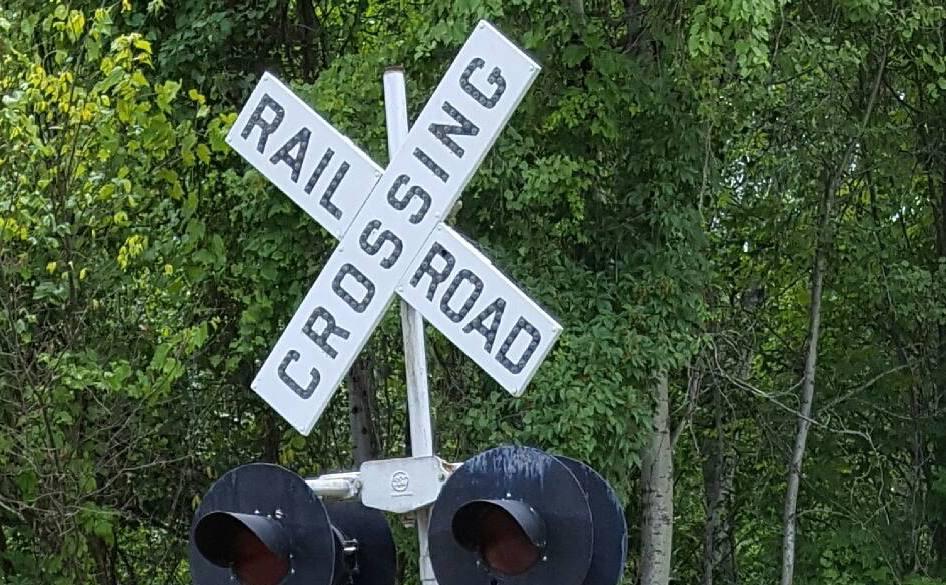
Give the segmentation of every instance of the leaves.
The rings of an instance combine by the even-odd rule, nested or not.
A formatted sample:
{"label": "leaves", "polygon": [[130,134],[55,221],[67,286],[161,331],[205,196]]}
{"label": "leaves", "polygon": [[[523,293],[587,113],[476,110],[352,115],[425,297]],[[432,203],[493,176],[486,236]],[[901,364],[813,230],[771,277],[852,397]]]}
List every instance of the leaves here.
{"label": "leaves", "polygon": [[[409,111],[416,116],[477,19],[488,18],[542,63],[542,73],[470,183],[449,221],[476,240],[491,259],[561,320],[566,330],[522,399],[512,399],[438,333],[428,330],[428,362],[440,455],[455,461],[500,442],[522,442],[587,460],[616,486],[632,522],[638,513],[640,448],[651,433],[651,386],[658,373],[669,374],[676,462],[674,580],[688,583],[702,580],[711,470],[732,469],[728,537],[741,582],[766,583],[778,580],[781,503],[811,298],[808,283],[821,195],[831,178],[838,180],[812,431],[801,490],[796,583],[934,583],[944,575],[942,374],[946,265],[943,261],[944,8],[936,2],[847,1],[833,4],[736,0],[672,3],[540,2],[536,0],[390,3],[330,0],[306,15],[303,2],[282,12],[272,3],[152,2],[32,4],[15,0],[0,7],[0,391],[0,579],[14,583],[189,582],[184,551],[193,509],[212,480],[239,462],[271,459],[311,475],[350,466],[348,414],[344,397],[334,400],[311,438],[297,436],[248,390],[255,372],[334,247],[334,241],[229,148],[224,139],[263,67],[274,70],[331,123],[379,161],[387,160],[380,72],[395,63],[408,71]],[[397,310],[386,315],[365,351],[377,390],[373,419],[384,456],[404,456],[405,392]],[[413,583],[416,539],[398,532],[405,583]],[[888,65],[873,114],[863,121],[871,81],[882,58]]]}

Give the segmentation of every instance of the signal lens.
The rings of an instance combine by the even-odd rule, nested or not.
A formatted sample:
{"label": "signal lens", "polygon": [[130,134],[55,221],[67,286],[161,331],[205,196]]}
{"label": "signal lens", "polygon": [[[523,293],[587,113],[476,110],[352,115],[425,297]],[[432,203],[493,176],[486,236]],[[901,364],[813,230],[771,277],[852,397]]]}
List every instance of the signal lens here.
{"label": "signal lens", "polygon": [[[539,517],[522,502],[509,502],[475,501],[462,507],[455,515],[453,525],[454,537],[460,545],[469,550],[478,552],[492,571],[507,576],[522,575],[539,561],[544,543],[544,528]],[[516,515],[513,512],[525,512]]]}
{"label": "signal lens", "polygon": [[194,535],[196,546],[206,559],[217,566],[231,568],[242,585],[279,585],[289,572],[288,551],[286,536],[282,527],[274,520],[260,516],[223,512],[211,512],[203,517],[196,525]]}
{"label": "signal lens", "polygon": [[273,552],[253,533],[245,527],[239,531],[234,539],[235,550],[232,565],[234,571],[242,585],[278,585],[288,573],[289,569],[288,559]]}

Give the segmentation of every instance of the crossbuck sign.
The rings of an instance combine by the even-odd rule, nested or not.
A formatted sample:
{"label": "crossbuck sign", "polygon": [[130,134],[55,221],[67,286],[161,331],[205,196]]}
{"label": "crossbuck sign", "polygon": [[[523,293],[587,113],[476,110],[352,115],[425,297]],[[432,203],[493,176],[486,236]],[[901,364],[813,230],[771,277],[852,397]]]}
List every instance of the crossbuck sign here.
{"label": "crossbuck sign", "polygon": [[271,75],[264,75],[226,138],[228,143],[312,217],[340,241],[253,382],[251,387],[302,434],[308,434],[397,293],[512,394],[520,396],[562,329],[560,325],[491,264],[485,256],[442,222],[536,77],[540,67],[487,22],[480,22],[445,74],[387,169],[383,169]]}

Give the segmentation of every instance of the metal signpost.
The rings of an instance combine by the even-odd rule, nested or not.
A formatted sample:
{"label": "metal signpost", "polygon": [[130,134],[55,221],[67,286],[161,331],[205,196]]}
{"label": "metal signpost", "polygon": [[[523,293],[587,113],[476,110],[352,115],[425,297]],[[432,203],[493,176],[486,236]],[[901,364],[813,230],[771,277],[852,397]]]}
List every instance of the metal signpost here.
{"label": "metal signpost", "polygon": [[[463,474],[434,455],[423,330],[425,318],[515,397],[522,393],[562,330],[559,324],[489,262],[474,246],[444,223],[444,219],[540,71],[537,64],[487,22],[481,21],[455,58],[413,126],[409,128],[403,70],[390,68],[383,76],[390,165],[384,170],[271,75],[265,73],[227,136],[227,142],[340,242],[253,381],[252,388],[301,433],[308,435],[395,296],[400,296],[412,457],[363,463],[360,470],[305,480],[278,466],[248,465],[232,470],[213,486],[196,514],[191,539],[191,570],[197,585],[229,582],[334,585],[393,585],[393,543],[378,512],[413,513],[418,531],[422,584],[436,585],[435,568],[460,583],[501,583],[503,574],[532,574],[541,581],[574,573],[564,584],[616,585],[624,559],[624,541],[591,546],[591,528],[623,526],[623,514],[608,485],[588,467],[532,449],[508,447],[488,451],[462,464]],[[522,529],[500,545],[485,537],[497,529],[482,527],[507,512]],[[515,558],[494,548],[511,542],[524,553]],[[580,548],[566,546],[577,533],[588,537]],[[430,529],[439,534],[436,548],[428,542]],[[256,549],[244,549],[248,534],[256,540]],[[309,518],[305,531],[290,517]],[[335,501],[361,497],[357,507]],[[450,536],[451,526],[464,526],[463,534]],[[320,555],[336,561],[313,562]]]}
{"label": "metal signpost", "polygon": [[[423,318],[410,304],[402,300],[400,304],[402,331],[404,341],[406,384],[411,443],[411,453],[414,458],[434,457],[433,433],[430,410]],[[383,81],[389,159],[393,159],[406,140],[409,130],[405,79],[403,69],[393,68],[384,72]],[[437,584],[430,561],[428,537],[429,521],[429,510],[425,507],[414,510],[418,535],[420,576],[422,584]],[[398,469],[392,481],[400,482],[391,486],[397,491],[403,485],[408,489],[411,476],[418,477],[417,473],[411,474],[403,469]],[[441,484],[428,482],[427,487],[434,487],[434,500]],[[371,502],[370,495],[366,494],[367,502]],[[382,478],[381,485],[387,488]]]}

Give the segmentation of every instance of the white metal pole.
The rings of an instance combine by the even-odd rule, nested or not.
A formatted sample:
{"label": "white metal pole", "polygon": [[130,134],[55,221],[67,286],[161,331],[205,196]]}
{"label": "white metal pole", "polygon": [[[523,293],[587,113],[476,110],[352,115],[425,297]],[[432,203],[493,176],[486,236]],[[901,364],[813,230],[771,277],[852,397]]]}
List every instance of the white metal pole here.
{"label": "white metal pole", "polygon": [[[411,455],[416,457],[433,455],[433,435],[431,421],[423,319],[420,314],[405,302],[401,300],[401,321],[405,352],[405,364],[407,388],[407,397],[411,439]],[[409,130],[404,70],[398,67],[385,70],[383,80],[389,160],[393,158],[405,140]],[[430,561],[428,546],[429,507],[415,511],[420,554],[419,561],[421,582],[425,585],[437,585]]]}
{"label": "white metal pole", "polygon": [[349,472],[347,473],[327,474],[319,477],[306,479],[306,483],[311,490],[318,496],[331,499],[349,499],[357,497],[360,489],[359,476],[358,472]]}

